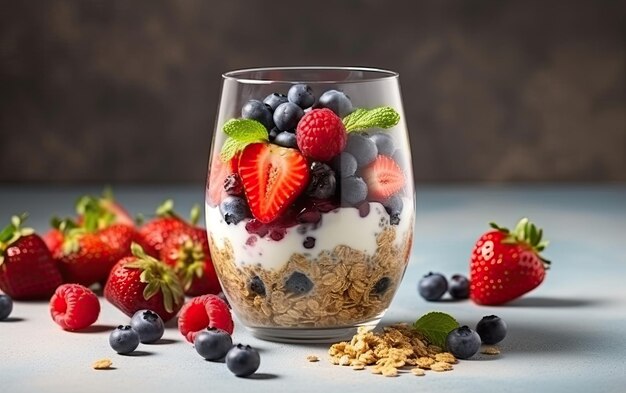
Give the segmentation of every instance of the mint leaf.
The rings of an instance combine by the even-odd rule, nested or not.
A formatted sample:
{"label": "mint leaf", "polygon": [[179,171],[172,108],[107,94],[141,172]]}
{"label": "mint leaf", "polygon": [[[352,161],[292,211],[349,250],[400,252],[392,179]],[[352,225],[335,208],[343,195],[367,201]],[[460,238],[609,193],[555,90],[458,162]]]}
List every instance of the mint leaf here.
{"label": "mint leaf", "polygon": [[220,156],[223,161],[228,161],[234,157],[238,151],[243,150],[248,144],[267,141],[269,137],[267,129],[258,121],[249,119],[231,119],[223,125],[223,132],[229,136],[222,147]]}
{"label": "mint leaf", "polygon": [[343,122],[347,132],[364,130],[370,128],[379,128],[388,129],[399,123],[400,115],[392,107],[379,107],[378,108],[368,109],[358,108],[353,112],[345,117],[344,117]]}
{"label": "mint leaf", "polygon": [[451,316],[442,312],[431,312],[424,315],[415,322],[413,326],[415,330],[421,333],[433,344],[442,348],[445,348],[446,338],[451,331],[459,327],[459,323]]}

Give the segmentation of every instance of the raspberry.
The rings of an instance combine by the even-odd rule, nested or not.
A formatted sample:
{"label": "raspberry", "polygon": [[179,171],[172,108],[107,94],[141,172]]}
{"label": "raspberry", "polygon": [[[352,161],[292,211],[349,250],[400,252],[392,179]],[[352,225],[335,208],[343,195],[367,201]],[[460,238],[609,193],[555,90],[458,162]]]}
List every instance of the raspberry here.
{"label": "raspberry", "polygon": [[100,304],[98,298],[90,289],[78,284],[65,284],[58,287],[55,292],[50,301],[50,310],[52,318],[62,329],[69,330],[77,330],[85,328],[93,324],[98,318],[100,311]]}
{"label": "raspberry", "polygon": [[182,307],[179,316],[178,325],[180,333],[191,343],[193,343],[197,334],[207,328],[218,328],[232,334],[234,325],[228,305],[216,295],[209,294],[193,298]]}
{"label": "raspberry", "polygon": [[345,128],[341,120],[337,115],[329,109],[324,108],[322,109],[314,109],[304,115],[298,124],[296,134],[298,147],[305,156],[314,160],[323,161],[328,161],[342,152],[346,145],[347,135]]}

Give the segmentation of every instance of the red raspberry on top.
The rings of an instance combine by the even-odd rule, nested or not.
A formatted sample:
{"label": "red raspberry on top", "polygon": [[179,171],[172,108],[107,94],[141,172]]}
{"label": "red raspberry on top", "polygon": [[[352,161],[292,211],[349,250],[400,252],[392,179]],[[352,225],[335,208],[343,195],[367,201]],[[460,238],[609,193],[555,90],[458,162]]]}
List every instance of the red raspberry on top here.
{"label": "red raspberry on top", "polygon": [[302,117],[297,126],[296,134],[297,144],[302,153],[308,158],[319,161],[328,161],[339,154],[344,150],[347,139],[347,134],[344,126],[341,120],[334,112],[326,108],[321,109],[313,109]]}
{"label": "red raspberry on top", "polygon": [[53,320],[65,330],[77,330],[85,328],[93,324],[98,318],[100,311],[100,304],[98,298],[90,289],[78,284],[65,284],[58,287],[55,292],[50,301],[50,310]]}

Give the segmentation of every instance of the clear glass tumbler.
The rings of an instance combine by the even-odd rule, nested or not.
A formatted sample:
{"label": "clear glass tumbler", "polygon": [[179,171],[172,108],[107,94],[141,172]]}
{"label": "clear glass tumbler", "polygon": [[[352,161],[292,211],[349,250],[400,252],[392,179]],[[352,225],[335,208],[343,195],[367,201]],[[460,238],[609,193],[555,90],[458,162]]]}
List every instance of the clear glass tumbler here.
{"label": "clear glass tumbler", "polygon": [[400,284],[411,252],[414,222],[414,189],[409,140],[405,122],[397,73],[385,70],[351,67],[285,67],[239,70],[224,74],[218,117],[212,143],[206,192],[206,222],[213,261],[224,291],[237,318],[259,338],[288,342],[329,342],[349,337],[360,326],[375,326],[383,316]]}

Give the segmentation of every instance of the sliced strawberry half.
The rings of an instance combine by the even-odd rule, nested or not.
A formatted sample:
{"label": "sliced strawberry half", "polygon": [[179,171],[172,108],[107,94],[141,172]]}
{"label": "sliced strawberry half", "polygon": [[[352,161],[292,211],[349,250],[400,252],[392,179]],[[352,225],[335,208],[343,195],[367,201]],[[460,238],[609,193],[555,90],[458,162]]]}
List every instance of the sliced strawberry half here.
{"label": "sliced strawberry half", "polygon": [[240,157],[239,164],[239,172],[252,214],[261,222],[268,223],[276,219],[299,195],[307,185],[309,178],[309,172],[307,162],[303,155],[297,150],[264,143],[255,143],[247,146]]}
{"label": "sliced strawberry half", "polygon": [[374,161],[363,170],[363,178],[368,187],[370,200],[380,201],[384,201],[401,190],[405,183],[405,178],[401,169],[393,159],[387,156],[382,155],[378,155]]}

